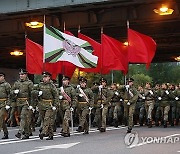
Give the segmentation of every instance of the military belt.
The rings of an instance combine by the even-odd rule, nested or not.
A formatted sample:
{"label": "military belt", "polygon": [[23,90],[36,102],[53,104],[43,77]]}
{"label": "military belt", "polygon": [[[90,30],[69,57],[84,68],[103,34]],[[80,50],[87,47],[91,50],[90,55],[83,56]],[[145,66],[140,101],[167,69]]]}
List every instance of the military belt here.
{"label": "military belt", "polygon": [[98,100],[99,103],[104,102],[106,101],[103,100]]}
{"label": "military belt", "polygon": [[16,98],[19,100],[28,100],[28,98]]}
{"label": "military belt", "polygon": [[50,100],[42,99],[42,101],[47,102],[52,102],[54,100]]}
{"label": "military belt", "polygon": [[87,102],[79,102],[79,104],[87,104]]}
{"label": "military belt", "polygon": [[6,101],[7,99],[5,97],[4,99],[0,99],[0,101]]}
{"label": "military belt", "polygon": [[126,103],[130,100],[124,100],[125,104]]}

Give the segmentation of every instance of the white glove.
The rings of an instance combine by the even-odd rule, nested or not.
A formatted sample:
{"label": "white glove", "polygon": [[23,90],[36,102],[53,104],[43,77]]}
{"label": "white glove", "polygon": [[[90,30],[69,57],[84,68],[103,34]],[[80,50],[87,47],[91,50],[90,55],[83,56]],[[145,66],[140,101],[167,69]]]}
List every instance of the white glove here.
{"label": "white glove", "polygon": [[32,108],[33,113],[36,111],[34,110],[36,109]]}
{"label": "white glove", "polygon": [[124,99],[120,99],[120,102],[124,101],[122,100]]}
{"label": "white glove", "polygon": [[8,106],[7,104],[5,107],[6,110],[9,110],[10,108],[9,104]]}
{"label": "white glove", "polygon": [[77,85],[77,88],[80,88],[80,85]]}
{"label": "white glove", "polygon": [[145,100],[145,97],[144,96],[141,98]]}
{"label": "white glove", "polygon": [[103,87],[101,84],[99,87],[99,92]]}
{"label": "white glove", "polygon": [[162,100],[162,98],[160,97],[158,97],[158,100]]}
{"label": "white glove", "polygon": [[175,100],[178,101],[180,99],[177,97],[175,97]]}
{"label": "white glove", "polygon": [[104,105],[102,103],[101,105],[101,109],[103,109]]}
{"label": "white glove", "polygon": [[54,107],[53,105],[52,110],[55,111],[56,109],[55,105]]}
{"label": "white glove", "polygon": [[28,109],[31,110],[34,108],[31,106],[29,106]]}
{"label": "white glove", "polygon": [[19,93],[19,89],[17,89],[13,91],[15,92],[13,93],[18,94]]}
{"label": "white glove", "polygon": [[168,90],[167,89],[166,91],[165,91],[168,96],[169,94]]}
{"label": "white glove", "polygon": [[59,97],[60,101],[63,97],[61,94]]}
{"label": "white glove", "polygon": [[79,94],[80,97],[83,97],[83,94]]}
{"label": "white glove", "polygon": [[129,107],[130,103],[130,102],[128,102],[127,104]]}
{"label": "white glove", "polygon": [[89,107],[90,112],[93,108],[91,107]]}
{"label": "white glove", "polygon": [[117,95],[118,97],[119,94],[116,90],[115,95]]}
{"label": "white glove", "polygon": [[71,106],[70,111],[73,112],[74,110],[73,106],[72,108]]}
{"label": "white glove", "polygon": [[40,96],[44,93],[42,91],[39,91],[38,96]]}
{"label": "white glove", "polygon": [[151,90],[148,92],[152,95],[153,95],[153,91]]}
{"label": "white glove", "polygon": [[131,86],[128,85],[126,85],[125,88],[127,89]]}
{"label": "white glove", "polygon": [[37,105],[36,107],[36,111],[39,111],[39,109]]}

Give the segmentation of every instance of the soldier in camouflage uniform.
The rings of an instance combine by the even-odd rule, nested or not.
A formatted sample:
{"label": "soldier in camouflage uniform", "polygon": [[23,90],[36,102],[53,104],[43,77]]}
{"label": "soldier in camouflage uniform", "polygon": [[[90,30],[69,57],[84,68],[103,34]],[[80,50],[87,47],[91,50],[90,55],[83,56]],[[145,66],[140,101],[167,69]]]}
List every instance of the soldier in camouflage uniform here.
{"label": "soldier in camouflage uniform", "polygon": [[163,83],[160,90],[158,90],[157,95],[160,105],[160,110],[162,114],[161,113],[164,127],[165,128],[167,127],[168,115],[170,108],[170,101],[169,103],[170,99],[170,95],[171,96],[169,91],[168,90],[167,84],[164,83],[164,85]]}
{"label": "soldier in camouflage uniform", "polygon": [[72,117],[71,115],[74,110],[76,106],[77,101],[76,92],[75,90],[69,83],[70,78],[65,76],[64,76],[62,80],[62,85],[64,86],[60,87],[59,95],[61,96],[59,96],[60,102],[60,107],[63,119],[62,129],[61,131],[61,135],[65,137],[70,137],[69,122],[70,120],[74,120],[70,118]]}
{"label": "soldier in camouflage uniform", "polygon": [[79,132],[85,131],[84,132],[84,134],[88,134],[89,132],[88,121],[88,117],[92,115],[89,115],[89,112],[90,114],[94,104],[94,95],[91,89],[89,88],[87,88],[87,79],[86,79],[82,77],[79,80],[79,84],[76,90],[77,98],[77,107],[79,111],[79,126],[77,130]]}
{"label": "soldier in camouflage uniform", "polygon": [[[34,91],[35,91],[39,98],[38,104],[38,107],[42,122],[42,131],[39,135],[39,136],[42,141],[44,136],[48,136],[49,137],[45,140],[53,140],[53,133],[54,117],[55,119],[54,113],[58,105],[58,93],[57,89],[53,83],[51,79],[51,74],[48,72],[43,72],[43,81],[39,83],[35,88],[34,86]],[[36,106],[35,104],[34,107]]]}
{"label": "soldier in camouflage uniform", "polygon": [[173,108],[172,112],[175,112],[171,114],[173,114],[172,117],[173,127],[174,125],[174,121],[176,118],[176,125],[178,125],[180,116],[180,88],[178,85],[174,91],[173,89],[171,96],[172,94],[171,98],[172,96],[172,100],[174,104],[173,103],[174,109]]}
{"label": "soldier in camouflage uniform", "polygon": [[133,125],[133,116],[135,109],[136,104],[139,94],[135,87],[134,88],[133,83],[134,79],[130,78],[129,80],[128,78],[128,83],[124,88],[124,93],[123,97],[124,101],[124,113],[127,118],[128,116],[128,128],[127,133],[131,133],[131,132]]}
{"label": "soldier in camouflage uniform", "polygon": [[101,78],[100,81],[100,86],[98,87],[99,89],[97,103],[97,107],[96,111],[101,114],[98,115],[100,115],[99,117],[99,119],[101,115],[101,119],[97,120],[101,123],[100,124],[99,126],[102,126],[99,128],[100,132],[105,132],[106,130],[106,118],[108,110],[108,108],[110,104],[111,99],[113,95],[113,94],[107,87],[107,80],[103,78]]}
{"label": "soldier in camouflage uniform", "polygon": [[29,117],[29,109],[32,109],[31,102],[31,92],[33,87],[33,83],[32,81],[28,79],[27,75],[27,71],[23,69],[20,69],[19,76],[20,76],[19,80],[16,81],[12,87],[11,94],[16,98],[16,102],[17,110],[20,116],[20,127],[18,132],[15,136],[18,138],[21,138],[21,136],[24,135],[22,138],[23,139],[29,139],[30,132],[29,128],[31,117]]}
{"label": "soldier in camouflage uniform", "polygon": [[145,106],[147,117],[146,115],[147,119],[147,124],[148,128],[151,128],[152,126],[152,110],[153,112],[155,102],[154,99],[155,96],[152,87],[151,89],[151,85],[150,83],[146,83],[145,88]]}
{"label": "soldier in camouflage uniform", "polygon": [[11,87],[9,83],[5,81],[5,74],[2,72],[0,72],[0,132],[2,128],[3,129],[4,135],[2,138],[3,139],[8,139],[8,132],[7,127],[5,123],[5,119],[3,118],[5,118],[6,110],[8,110],[10,107],[10,91]]}
{"label": "soldier in camouflage uniform", "polygon": [[158,103],[160,103],[157,96],[157,92],[159,91],[160,87],[159,83],[158,85],[157,83],[153,89],[155,97],[154,99],[155,101],[154,109],[155,115],[154,119],[155,117],[155,126],[159,126],[159,122],[160,118],[159,120],[160,116],[159,118],[160,112],[160,104]]}
{"label": "soldier in camouflage uniform", "polygon": [[118,127],[119,123],[119,120],[122,115],[121,108],[122,99],[116,83],[112,83],[114,84],[111,84],[111,90],[113,94],[111,101],[111,104],[109,110],[109,116],[108,118],[111,124],[111,120],[112,120],[114,127]]}

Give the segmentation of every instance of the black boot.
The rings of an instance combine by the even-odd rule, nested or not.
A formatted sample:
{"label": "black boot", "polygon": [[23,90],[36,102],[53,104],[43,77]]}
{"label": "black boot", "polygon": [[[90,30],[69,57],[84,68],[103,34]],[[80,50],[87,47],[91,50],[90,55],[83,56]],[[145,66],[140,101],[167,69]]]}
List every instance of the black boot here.
{"label": "black boot", "polygon": [[53,136],[49,136],[46,140],[53,140]]}
{"label": "black boot", "polygon": [[155,122],[155,126],[159,126],[159,120],[156,120]]}
{"label": "black boot", "polygon": [[62,133],[61,136],[68,137],[70,137],[70,134],[68,133]]}
{"label": "black boot", "polygon": [[15,134],[16,137],[20,139],[21,137],[21,133],[17,132],[19,133]]}
{"label": "black boot", "polygon": [[75,131],[82,132],[83,131],[82,126],[79,126],[77,130]]}
{"label": "black boot", "polygon": [[87,130],[85,130],[83,134],[89,134],[89,131]]}
{"label": "black boot", "polygon": [[133,129],[128,127],[127,133],[131,133],[132,130]]}
{"label": "black boot", "polygon": [[9,139],[8,133],[4,133],[4,137],[3,135],[2,139]]}
{"label": "black boot", "polygon": [[42,140],[44,139],[42,138],[46,135],[42,134],[39,134],[39,138]]}
{"label": "black boot", "polygon": [[140,126],[143,126],[143,120],[141,118],[139,121]]}
{"label": "black boot", "polygon": [[100,132],[105,132],[107,130],[105,128],[101,127],[100,130]]}
{"label": "black boot", "polygon": [[119,120],[115,119],[113,121],[114,128],[115,126],[117,129],[118,125],[118,121]]}
{"label": "black boot", "polygon": [[22,140],[27,139],[29,139],[29,136],[28,135],[24,135],[22,138]]}
{"label": "black boot", "polygon": [[174,125],[174,119],[172,119],[171,124],[172,128]]}
{"label": "black boot", "polygon": [[151,128],[152,126],[152,121],[150,119],[149,122],[148,128]]}
{"label": "black boot", "polygon": [[164,121],[164,125],[163,123],[164,128],[167,128],[167,121]]}

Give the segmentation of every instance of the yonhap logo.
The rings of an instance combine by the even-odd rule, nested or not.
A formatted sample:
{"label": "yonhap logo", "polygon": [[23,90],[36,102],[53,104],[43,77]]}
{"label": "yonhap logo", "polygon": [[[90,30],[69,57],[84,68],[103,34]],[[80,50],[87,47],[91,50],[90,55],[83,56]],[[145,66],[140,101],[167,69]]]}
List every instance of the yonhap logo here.
{"label": "yonhap logo", "polygon": [[139,140],[138,133],[136,132],[132,133],[125,134],[127,135],[125,137],[124,140],[125,143],[128,147],[135,146],[138,144]]}

